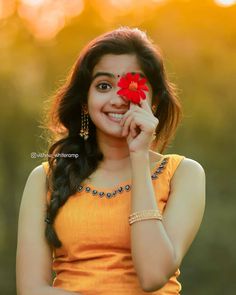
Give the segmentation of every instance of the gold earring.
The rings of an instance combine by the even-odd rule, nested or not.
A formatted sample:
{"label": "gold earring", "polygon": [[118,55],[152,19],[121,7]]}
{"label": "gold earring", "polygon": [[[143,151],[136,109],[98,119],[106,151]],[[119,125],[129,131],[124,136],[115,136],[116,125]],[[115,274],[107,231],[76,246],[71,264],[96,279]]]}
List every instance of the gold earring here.
{"label": "gold earring", "polygon": [[152,110],[155,115],[157,109],[157,105],[152,105]]}
{"label": "gold earring", "polygon": [[88,114],[88,110],[86,105],[84,105],[82,106],[81,115],[81,127],[79,135],[83,138],[85,139],[83,140],[87,140],[89,136],[89,129]]}
{"label": "gold earring", "polygon": [[152,141],[154,141],[155,140],[157,135],[155,131],[152,135]]}

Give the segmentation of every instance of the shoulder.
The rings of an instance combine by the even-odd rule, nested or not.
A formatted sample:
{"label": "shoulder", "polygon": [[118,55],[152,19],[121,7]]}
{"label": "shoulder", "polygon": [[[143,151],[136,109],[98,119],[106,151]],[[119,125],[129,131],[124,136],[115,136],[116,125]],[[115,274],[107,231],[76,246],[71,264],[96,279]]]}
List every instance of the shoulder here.
{"label": "shoulder", "polygon": [[168,158],[169,166],[175,170],[173,174],[173,176],[179,174],[179,175],[182,174],[191,173],[196,174],[205,175],[205,172],[203,167],[200,163],[193,159],[189,158],[186,157],[186,156],[178,154],[168,154],[164,156]]}
{"label": "shoulder", "polygon": [[174,187],[188,187],[192,189],[190,190],[199,189],[205,189],[205,177],[206,179],[205,171],[202,165],[197,161],[186,157],[182,157],[171,180],[171,186]]}
{"label": "shoulder", "polygon": [[43,165],[42,163],[31,170],[28,176],[26,184],[29,187],[36,187],[34,188],[41,186],[45,186],[46,181],[47,177],[46,171],[44,166]]}
{"label": "shoulder", "polygon": [[178,208],[179,212],[192,212],[192,216],[197,215],[202,216],[205,207],[206,193],[206,178],[204,169],[200,163],[195,160],[185,157],[180,161],[180,162],[174,174],[170,181],[170,195],[168,201],[174,207]]}
{"label": "shoulder", "polygon": [[41,164],[33,168],[29,174],[29,177],[32,178],[45,178],[46,174],[45,168],[43,164]]}
{"label": "shoulder", "polygon": [[199,190],[203,191],[205,188],[205,181],[206,175],[203,167],[200,163],[195,160],[179,154],[166,154],[164,158],[168,158],[168,163],[166,167],[168,176],[170,183],[170,187],[172,191],[178,189],[182,190],[187,188],[191,190]]}
{"label": "shoulder", "polygon": [[197,175],[201,176],[205,176],[205,171],[203,167],[200,163],[193,159],[192,159],[182,156],[182,157],[175,174],[184,175],[182,176],[187,176],[187,174],[191,176],[195,176]]}
{"label": "shoulder", "polygon": [[28,214],[28,210],[34,210],[34,211],[36,215],[38,209],[44,207],[45,203],[45,197],[47,193],[47,188],[46,175],[42,165],[39,165],[32,169],[32,170],[29,174],[25,185],[21,201],[21,211],[23,215],[23,216]]}

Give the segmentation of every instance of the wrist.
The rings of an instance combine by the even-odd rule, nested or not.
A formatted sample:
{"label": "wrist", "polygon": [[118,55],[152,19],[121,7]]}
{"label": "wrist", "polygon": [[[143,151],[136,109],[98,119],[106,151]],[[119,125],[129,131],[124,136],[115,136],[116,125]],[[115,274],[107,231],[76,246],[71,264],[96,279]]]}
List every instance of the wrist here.
{"label": "wrist", "polygon": [[130,157],[131,161],[137,159],[144,159],[149,160],[149,151],[140,151],[136,152],[130,152]]}
{"label": "wrist", "polygon": [[131,167],[138,168],[142,168],[140,167],[144,168],[147,164],[149,167],[149,153],[147,152],[134,152],[130,154],[130,157]]}

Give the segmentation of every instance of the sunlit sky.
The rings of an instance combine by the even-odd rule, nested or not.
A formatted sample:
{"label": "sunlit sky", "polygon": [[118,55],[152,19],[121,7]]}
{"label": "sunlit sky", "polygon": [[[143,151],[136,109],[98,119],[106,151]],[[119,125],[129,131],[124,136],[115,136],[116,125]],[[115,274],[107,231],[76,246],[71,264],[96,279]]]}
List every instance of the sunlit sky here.
{"label": "sunlit sky", "polygon": [[[0,20],[8,18],[16,11],[28,29],[37,39],[53,39],[57,34],[66,24],[71,18],[78,16],[83,12],[85,0],[6,0],[0,0]],[[106,5],[107,9],[112,9],[116,12],[127,11],[137,7],[137,0],[103,0],[101,4]],[[160,5],[173,0],[139,0],[138,4],[153,5]],[[215,4],[225,8],[236,4],[236,0],[214,0]],[[99,2],[98,0],[94,2]]]}

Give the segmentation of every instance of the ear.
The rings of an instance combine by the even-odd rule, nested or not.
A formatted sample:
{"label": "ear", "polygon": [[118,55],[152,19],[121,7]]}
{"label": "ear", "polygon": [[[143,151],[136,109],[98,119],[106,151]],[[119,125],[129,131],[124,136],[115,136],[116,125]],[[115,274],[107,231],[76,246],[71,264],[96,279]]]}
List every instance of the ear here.
{"label": "ear", "polygon": [[87,104],[83,104],[82,107],[82,111],[85,113],[83,114],[88,114],[88,105]]}

